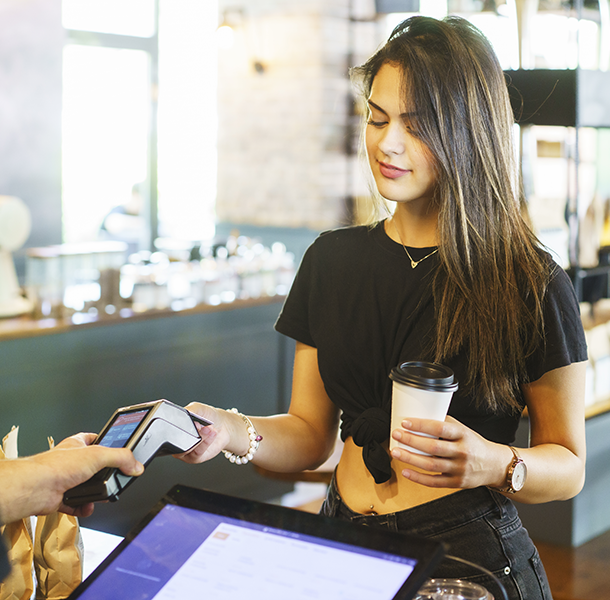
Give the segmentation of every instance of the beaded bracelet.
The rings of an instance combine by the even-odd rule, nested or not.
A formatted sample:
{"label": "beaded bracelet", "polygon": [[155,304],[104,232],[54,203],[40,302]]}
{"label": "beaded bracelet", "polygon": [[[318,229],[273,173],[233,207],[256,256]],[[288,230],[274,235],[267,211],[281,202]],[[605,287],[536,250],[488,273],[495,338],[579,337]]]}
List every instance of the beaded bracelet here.
{"label": "beaded bracelet", "polygon": [[240,412],[235,408],[227,409],[227,411],[239,415],[246,424],[249,437],[249,447],[247,453],[240,456],[228,451],[223,450],[223,453],[230,462],[238,465],[245,464],[252,460],[253,456],[258,449],[259,445],[263,438],[257,432],[254,426],[249,418]]}

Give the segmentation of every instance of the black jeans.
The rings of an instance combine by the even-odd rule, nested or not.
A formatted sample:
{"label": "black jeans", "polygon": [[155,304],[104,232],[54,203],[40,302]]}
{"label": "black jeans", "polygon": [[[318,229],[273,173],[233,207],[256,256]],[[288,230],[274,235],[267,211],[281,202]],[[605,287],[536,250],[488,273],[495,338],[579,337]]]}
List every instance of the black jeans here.
{"label": "black jeans", "polygon": [[[537,550],[520,520],[514,504],[503,495],[482,487],[470,490],[461,490],[450,495],[410,509],[394,513],[378,515],[366,515],[354,512],[342,501],[333,477],[320,512],[325,515],[351,521],[365,526],[382,527],[415,535],[441,540],[448,546],[448,555],[459,557],[481,566],[490,571],[498,578],[504,587],[510,600],[552,600],[549,584]],[[459,578],[481,584],[493,594],[495,600],[503,600],[502,592],[491,577],[462,563],[446,558],[432,575],[436,578]]]}

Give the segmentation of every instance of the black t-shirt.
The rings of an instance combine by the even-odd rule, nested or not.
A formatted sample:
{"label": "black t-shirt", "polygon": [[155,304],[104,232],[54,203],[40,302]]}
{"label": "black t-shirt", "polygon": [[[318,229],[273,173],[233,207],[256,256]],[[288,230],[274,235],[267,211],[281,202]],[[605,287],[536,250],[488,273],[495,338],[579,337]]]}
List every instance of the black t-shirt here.
{"label": "black t-shirt", "polygon": [[[320,373],[328,396],[342,411],[342,439],[352,436],[355,443],[362,447],[365,462],[378,483],[389,478],[389,456],[380,446],[390,435],[389,421],[392,383],[389,376],[391,369],[404,361],[421,360],[435,333],[435,317],[431,281],[439,259],[437,253],[425,259],[413,269],[403,247],[388,237],[381,222],[373,228],[361,226],[329,231],[320,235],[306,252],[276,325],[277,331],[317,349]],[[550,370],[587,359],[586,343],[573,287],[565,272],[552,262],[556,274],[549,285],[545,301],[545,341],[527,361],[528,379],[533,382]],[[507,444],[513,443],[520,416],[512,412],[496,412],[476,405],[472,395],[459,388],[452,398],[449,414],[491,441]],[[466,380],[467,356],[463,352],[445,362],[453,370],[458,382]],[[415,262],[431,253],[435,248],[408,248]]]}

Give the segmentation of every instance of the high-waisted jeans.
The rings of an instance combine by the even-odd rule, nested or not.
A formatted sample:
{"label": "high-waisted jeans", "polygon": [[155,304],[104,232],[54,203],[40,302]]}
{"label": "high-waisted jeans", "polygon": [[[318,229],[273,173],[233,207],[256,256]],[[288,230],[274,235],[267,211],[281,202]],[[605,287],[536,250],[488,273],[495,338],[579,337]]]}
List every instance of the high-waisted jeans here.
{"label": "high-waisted jeans", "polygon": [[[325,515],[339,518],[366,526],[383,527],[392,530],[439,540],[447,545],[447,554],[472,562],[492,572],[502,583],[510,600],[552,600],[549,584],[537,550],[521,522],[514,504],[506,497],[485,487],[460,491],[416,507],[390,514],[369,515],[353,512],[342,500],[333,477],[320,512]],[[445,558],[432,575],[436,578],[459,578],[479,583],[491,592],[496,600],[502,600],[502,593],[493,578],[462,563]]]}

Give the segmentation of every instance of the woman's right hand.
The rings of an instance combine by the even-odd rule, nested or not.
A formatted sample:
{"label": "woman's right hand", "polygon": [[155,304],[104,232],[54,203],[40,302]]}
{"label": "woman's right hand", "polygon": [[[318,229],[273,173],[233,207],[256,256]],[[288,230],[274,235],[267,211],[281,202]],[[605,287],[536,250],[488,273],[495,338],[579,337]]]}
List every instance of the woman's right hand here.
{"label": "woman's right hand", "polygon": [[[327,394],[318,369],[317,350],[297,341],[293,374],[293,389],[290,407],[287,414],[248,417],[262,441],[252,461],[261,467],[273,471],[289,473],[315,468],[323,463],[330,455],[336,442],[339,422],[339,410],[331,401]],[[243,457],[250,448],[249,432],[242,414],[195,402],[185,406],[188,410],[212,422],[210,426],[198,428],[203,439],[191,451],[175,456],[188,463],[200,463],[210,460],[224,450]]]}
{"label": "woman's right hand", "polygon": [[186,409],[213,423],[206,427],[196,422],[196,426],[202,439],[196,446],[187,452],[175,455],[178,458],[187,463],[196,464],[208,461],[218,455],[228,444],[230,440],[230,435],[226,426],[225,411],[197,402],[193,402],[186,406]]}

